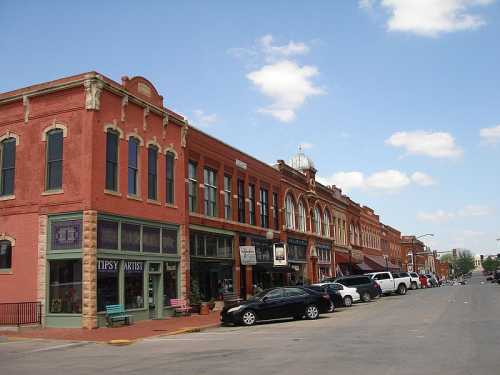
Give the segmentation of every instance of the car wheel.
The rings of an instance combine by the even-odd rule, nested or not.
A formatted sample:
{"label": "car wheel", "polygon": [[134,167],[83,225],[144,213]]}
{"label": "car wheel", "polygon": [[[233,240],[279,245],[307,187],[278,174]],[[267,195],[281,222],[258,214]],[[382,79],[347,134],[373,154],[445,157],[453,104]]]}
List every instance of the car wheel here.
{"label": "car wheel", "polygon": [[405,295],[407,291],[407,289],[405,285],[403,284],[401,284],[398,286],[397,293],[401,295]]}
{"label": "car wheel", "polygon": [[344,306],[347,307],[351,307],[352,305],[352,297],[350,296],[345,296],[343,300]]}
{"label": "car wheel", "polygon": [[319,316],[319,310],[317,306],[313,304],[307,306],[305,311],[305,315],[307,319],[312,320],[317,319]]}
{"label": "car wheel", "polygon": [[333,302],[330,302],[330,304],[327,311],[329,313],[333,313],[335,310],[335,306]]}
{"label": "car wheel", "polygon": [[255,324],[257,317],[256,319],[256,315],[253,311],[249,310],[246,310],[248,311],[244,311],[242,315],[242,323],[247,326],[251,326],[251,325]]}
{"label": "car wheel", "polygon": [[417,283],[416,282],[412,282],[411,284],[411,288],[412,290],[416,290],[417,288]]}
{"label": "car wheel", "polygon": [[363,292],[361,296],[361,300],[364,302],[370,302],[371,298],[370,293],[366,291],[367,292]]}

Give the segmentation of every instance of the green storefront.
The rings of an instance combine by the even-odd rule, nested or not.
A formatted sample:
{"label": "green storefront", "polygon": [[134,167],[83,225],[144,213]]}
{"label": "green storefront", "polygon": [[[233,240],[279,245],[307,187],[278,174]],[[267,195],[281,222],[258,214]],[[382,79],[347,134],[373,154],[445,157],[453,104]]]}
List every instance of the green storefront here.
{"label": "green storefront", "polygon": [[[113,304],[122,304],[127,311],[135,320],[158,319],[171,314],[170,300],[178,297],[180,290],[180,281],[179,231],[177,225],[141,220],[132,218],[97,214],[97,242],[95,274],[97,315],[98,326],[105,326],[105,306]],[[82,327],[82,290],[89,290],[83,286],[83,276],[82,235],[83,231],[82,214],[50,216],[48,224],[47,271],[47,288],[46,325],[54,327]]]}

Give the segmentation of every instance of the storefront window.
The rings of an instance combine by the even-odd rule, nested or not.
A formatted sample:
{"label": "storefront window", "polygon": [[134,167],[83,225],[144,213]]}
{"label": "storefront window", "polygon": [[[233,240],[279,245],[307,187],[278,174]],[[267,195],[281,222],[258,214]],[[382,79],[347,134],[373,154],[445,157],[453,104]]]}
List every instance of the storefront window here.
{"label": "storefront window", "polygon": [[121,228],[121,249],[125,251],[131,251],[140,252],[140,226],[138,225],[126,223],[122,223]]}
{"label": "storefront window", "polygon": [[232,239],[228,237],[226,238],[222,237],[218,239],[218,247],[217,256],[219,257],[223,257],[227,258],[232,256]]}
{"label": "storefront window", "polygon": [[306,259],[306,255],[307,243],[306,241],[296,240],[289,240],[288,245],[288,253],[287,253],[289,262],[290,261],[305,261]]}
{"label": "storefront window", "polygon": [[162,231],[162,252],[166,254],[176,254],[178,253],[177,248],[177,230],[173,229],[167,229],[163,228]]}
{"label": "storefront window", "polygon": [[143,273],[144,267],[144,262],[132,261],[124,261],[124,270],[125,276],[124,280],[125,294],[125,308],[129,309],[144,308],[144,277]]}
{"label": "storefront window", "polygon": [[97,227],[97,247],[101,249],[113,249],[118,250],[118,222],[106,220],[98,220]]}
{"label": "storefront window", "polygon": [[104,311],[107,305],[119,304],[118,292],[119,294],[119,267],[120,261],[118,260],[99,259],[97,263],[97,311]]}
{"label": "storefront window", "polygon": [[232,258],[232,237],[222,235],[218,236],[213,234],[190,233],[190,252],[192,256],[205,257]]}
{"label": "storefront window", "polygon": [[216,257],[217,255],[217,237],[207,236],[206,241],[206,256],[209,257]]}
{"label": "storefront window", "polygon": [[12,246],[10,241],[0,241],[0,269],[11,269],[12,267]]}
{"label": "storefront window", "polygon": [[177,293],[178,284],[177,275],[178,264],[171,262],[166,262],[164,266],[164,306],[171,306],[170,300],[177,298],[178,294]]}
{"label": "storefront window", "polygon": [[158,228],[143,226],[143,251],[145,252],[160,253],[160,228]]}
{"label": "storefront window", "polygon": [[50,313],[55,313],[80,314],[82,303],[82,260],[66,260],[50,261],[49,298],[49,309]]}

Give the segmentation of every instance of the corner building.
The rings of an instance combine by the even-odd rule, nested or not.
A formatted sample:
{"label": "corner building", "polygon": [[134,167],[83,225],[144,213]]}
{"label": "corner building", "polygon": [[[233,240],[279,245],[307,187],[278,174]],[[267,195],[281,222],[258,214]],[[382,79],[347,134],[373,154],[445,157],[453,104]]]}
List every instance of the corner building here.
{"label": "corner building", "polygon": [[119,84],[95,72],[83,74],[0,94],[0,152],[2,156],[0,182],[0,245],[2,249],[2,264],[0,270],[0,302],[39,301],[42,305],[43,325],[93,328],[103,325],[105,305],[121,303],[135,319],[158,318],[168,314],[170,299],[186,295],[187,268],[183,266],[187,257],[185,214],[184,154],[188,127],[183,118],[163,106],[163,99],[149,81],[141,77],[123,78]]}

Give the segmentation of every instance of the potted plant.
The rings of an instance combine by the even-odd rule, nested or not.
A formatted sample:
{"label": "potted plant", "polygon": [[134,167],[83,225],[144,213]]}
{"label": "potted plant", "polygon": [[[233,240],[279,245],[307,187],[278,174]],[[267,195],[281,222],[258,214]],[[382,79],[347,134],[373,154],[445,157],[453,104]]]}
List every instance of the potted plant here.
{"label": "potted plant", "polygon": [[199,281],[195,279],[191,279],[191,288],[189,300],[190,305],[192,314],[193,313],[200,313],[201,301],[199,285]]}

